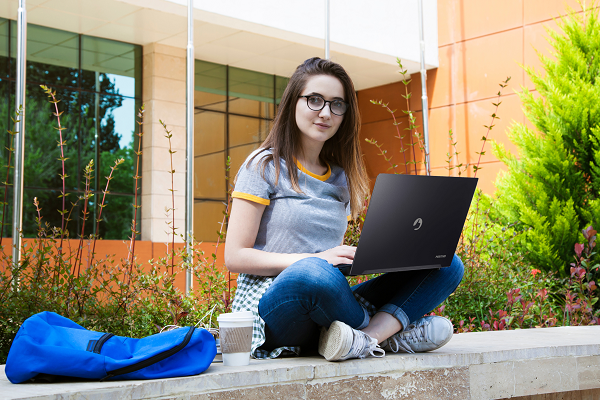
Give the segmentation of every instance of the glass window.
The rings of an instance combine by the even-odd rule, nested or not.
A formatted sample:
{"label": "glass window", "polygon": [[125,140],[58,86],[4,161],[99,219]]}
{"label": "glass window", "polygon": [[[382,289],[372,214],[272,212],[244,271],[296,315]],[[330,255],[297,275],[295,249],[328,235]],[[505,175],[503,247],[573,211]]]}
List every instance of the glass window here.
{"label": "glass window", "polygon": [[289,81],[289,78],[288,78],[277,76],[276,79],[276,104],[279,104],[284,91]]}
{"label": "glass window", "polygon": [[229,70],[229,112],[270,119],[274,118],[274,76],[258,72],[240,69],[231,67]]}
{"label": "glass window", "polygon": [[[29,24],[27,28],[27,82],[32,83],[72,87],[78,87],[79,41],[79,35],[75,33]],[[11,57],[16,58],[17,52],[17,22],[12,22],[11,27]]]}
{"label": "glass window", "polygon": [[226,175],[225,164],[225,152],[220,152],[207,155],[194,157],[194,194],[195,198],[204,199],[214,199],[225,200],[226,196],[226,192],[225,179]]}
{"label": "glass window", "polygon": [[8,76],[9,70],[9,48],[8,43],[9,25],[9,21],[0,17],[0,79]]}
{"label": "glass window", "polygon": [[[99,234],[102,239],[121,239],[126,238],[131,235],[132,214],[134,197],[131,195],[116,195],[112,194],[106,196],[105,205],[100,216],[102,220],[99,226]],[[101,203],[102,199],[101,193],[96,202]],[[141,212],[138,211],[138,218],[141,218]],[[100,208],[96,206],[96,211]],[[97,211],[96,212],[97,219]]]}
{"label": "glass window", "polygon": [[82,88],[105,93],[117,94],[130,97],[141,97],[141,82],[137,82],[135,78],[141,75],[141,47],[136,45],[87,36],[82,36]]}
{"label": "glass window", "polygon": [[[85,224],[85,234],[90,235],[96,231],[95,221],[106,184],[106,179],[116,159],[124,158],[111,180],[99,233],[102,238],[125,239],[130,235],[130,226],[133,216],[134,170],[137,157],[136,113],[141,104],[141,88],[142,50],[140,46],[87,36],[29,24],[27,48],[27,110],[25,127],[24,220],[24,236],[29,237],[36,235],[33,196],[38,197],[44,220],[54,226],[60,226],[61,220],[58,210],[62,209],[62,201],[58,196],[62,189],[59,138],[54,106],[38,84],[44,84],[56,91],[63,130],[66,183],[68,198],[67,208],[81,196],[85,187],[83,168],[94,159],[93,179],[88,183],[95,194],[87,206],[91,216]],[[11,117],[14,110],[15,62],[10,63],[12,70],[8,70],[3,63],[10,51],[11,58],[16,56],[16,22],[0,19],[0,125],[3,129],[0,137],[3,147],[9,147],[9,136],[5,132],[12,127]],[[81,214],[83,204],[79,202],[73,209],[69,237],[77,237],[83,225]],[[9,152],[4,149],[0,155],[5,164]],[[4,216],[12,218],[12,210]],[[10,232],[4,232],[4,236],[10,236]]]}
{"label": "glass window", "polygon": [[194,116],[194,155],[197,156],[223,151],[225,146],[225,129],[226,131],[225,120],[226,114],[222,113],[198,110],[197,110]]}
{"label": "glass window", "polygon": [[[246,159],[251,152],[255,150],[259,147],[260,143],[256,143],[254,144],[247,145],[231,148],[229,151],[231,161],[230,170],[230,175],[232,178],[236,176],[239,169]],[[231,181],[233,182],[233,178]]]}
{"label": "glass window", "polygon": [[221,65],[199,60],[195,60],[195,97],[194,101],[195,107],[199,107],[206,109],[221,111],[226,111],[227,101],[226,92],[227,94],[227,66]]}
{"label": "glass window", "polygon": [[[195,188],[194,235],[198,241],[215,241],[227,197],[227,190],[231,188],[236,173],[249,154],[260,146],[270,130],[275,113],[275,105],[279,103],[281,95],[288,82],[287,78],[196,60],[195,69],[195,134],[194,141],[195,167],[194,180]],[[229,173],[225,169],[225,161],[229,156],[231,160]]]}
{"label": "glass window", "polygon": [[229,146],[232,147],[253,143],[262,143],[266,137],[268,125],[269,121],[264,119],[245,117],[234,115],[229,115]]}
{"label": "glass window", "polygon": [[218,201],[211,201],[195,200],[194,205],[194,220],[193,224],[194,228],[194,235],[197,240],[205,240],[216,241],[223,220],[225,208],[225,203]]}

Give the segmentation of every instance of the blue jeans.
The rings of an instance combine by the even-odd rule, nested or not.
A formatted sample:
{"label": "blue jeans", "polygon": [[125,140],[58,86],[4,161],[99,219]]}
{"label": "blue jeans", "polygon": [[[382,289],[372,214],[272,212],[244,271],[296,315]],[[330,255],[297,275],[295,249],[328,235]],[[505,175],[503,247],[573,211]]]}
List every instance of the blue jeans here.
{"label": "blue jeans", "polygon": [[456,288],[462,280],[464,269],[462,261],[455,254],[451,264],[448,268],[387,273],[358,285],[350,287],[346,279],[340,271],[323,259],[314,257],[303,259],[291,265],[275,278],[272,284],[262,297],[259,304],[259,313],[265,322],[266,343],[261,346],[267,350],[285,346],[301,346],[314,347],[318,338],[320,327],[328,327],[333,321],[340,320],[355,329],[364,329],[369,323],[369,316],[354,296],[354,291],[374,305],[379,312],[386,312],[397,318],[404,328],[442,303]]}

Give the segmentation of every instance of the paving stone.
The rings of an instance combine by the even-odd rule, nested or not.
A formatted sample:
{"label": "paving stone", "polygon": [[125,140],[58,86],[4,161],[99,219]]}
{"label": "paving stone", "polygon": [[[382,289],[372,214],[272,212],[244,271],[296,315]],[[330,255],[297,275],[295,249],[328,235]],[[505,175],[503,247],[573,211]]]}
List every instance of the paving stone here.
{"label": "paving stone", "polygon": [[409,399],[421,400],[454,399],[469,399],[469,380],[467,367],[460,367],[456,368],[428,370],[429,371],[416,371],[397,374],[378,376],[357,377],[321,383],[308,383],[307,388],[307,399],[314,400],[324,399],[333,400],[361,399],[376,400]]}
{"label": "paving stone", "polygon": [[471,397],[474,399],[501,399],[511,397],[514,393],[515,382],[514,371],[514,364],[511,360],[510,362],[504,362],[487,364],[473,365],[469,368],[470,376]]}
{"label": "paving stone", "polygon": [[[586,356],[582,357],[576,357],[579,385],[579,389],[585,390],[586,389],[600,388],[600,356]],[[600,396],[600,389],[599,394]]]}

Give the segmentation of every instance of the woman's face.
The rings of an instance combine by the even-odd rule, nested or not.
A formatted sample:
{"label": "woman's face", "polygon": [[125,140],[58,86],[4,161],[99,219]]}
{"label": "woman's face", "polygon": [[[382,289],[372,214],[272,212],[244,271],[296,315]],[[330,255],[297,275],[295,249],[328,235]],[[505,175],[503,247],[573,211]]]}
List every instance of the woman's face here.
{"label": "woman's face", "polygon": [[[320,143],[321,145],[335,134],[343,120],[343,116],[337,115],[332,113],[330,107],[330,103],[326,103],[324,107],[319,111],[314,111],[309,108],[307,104],[307,98],[301,97],[297,100],[296,111],[296,122],[298,127],[302,134],[302,141],[303,145],[314,145]],[[330,75],[316,75],[308,78],[305,87],[301,93],[302,96],[309,95],[317,95],[322,97],[325,101],[338,100],[346,100],[344,96],[344,90],[342,84],[337,78]]]}

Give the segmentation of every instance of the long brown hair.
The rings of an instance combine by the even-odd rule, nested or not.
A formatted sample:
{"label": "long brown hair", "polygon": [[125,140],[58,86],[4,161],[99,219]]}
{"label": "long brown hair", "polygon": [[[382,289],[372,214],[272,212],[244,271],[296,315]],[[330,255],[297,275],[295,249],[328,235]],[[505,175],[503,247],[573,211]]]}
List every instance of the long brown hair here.
{"label": "long brown hair", "polygon": [[[270,162],[274,161],[276,179],[278,179],[280,168],[280,159],[285,160],[287,166],[295,166],[295,158],[302,152],[301,141],[301,133],[296,122],[296,105],[309,77],[317,75],[329,75],[338,79],[342,84],[345,96],[345,100],[349,106],[337,131],[332,137],[325,142],[320,155],[320,160],[325,163],[338,165],[345,171],[350,197],[351,214],[354,219],[362,209],[365,197],[368,192],[368,180],[360,147],[359,133],[360,129],[360,118],[357,97],[352,80],[342,66],[334,62],[316,57],[307,60],[296,68],[284,92],[271,130],[266,139],[261,146],[262,150],[271,149],[271,153],[262,159],[263,174],[266,165]],[[297,192],[302,192],[298,183],[298,172],[297,168],[288,167],[292,188]]]}

